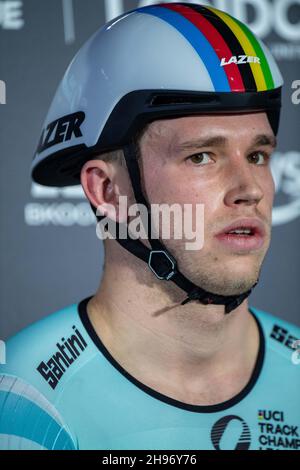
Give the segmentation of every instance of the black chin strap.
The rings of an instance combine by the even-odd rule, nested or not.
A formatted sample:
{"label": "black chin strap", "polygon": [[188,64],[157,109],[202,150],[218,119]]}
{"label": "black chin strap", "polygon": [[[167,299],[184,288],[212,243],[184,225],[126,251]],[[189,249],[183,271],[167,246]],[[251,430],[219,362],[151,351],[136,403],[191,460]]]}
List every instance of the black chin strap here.
{"label": "black chin strap", "polygon": [[[135,197],[137,203],[147,207],[148,221],[148,239],[151,245],[151,250],[142,243],[141,240],[135,239],[130,235],[127,224],[122,224],[116,223],[117,233],[116,239],[121,246],[131,253],[147,263],[149,267],[159,280],[172,280],[176,285],[187,293],[187,297],[180,303],[183,305],[193,300],[197,300],[204,305],[211,304],[224,305],[226,315],[238,307],[250,294],[258,281],[254,284],[250,290],[239,295],[227,296],[220,295],[209,292],[196,285],[185,277],[178,269],[176,261],[159,239],[150,237],[149,234],[153,233],[153,229],[151,232],[151,211],[142,191],[139,167],[137,159],[137,152],[135,144],[133,140],[131,143],[123,147],[124,154]],[[120,233],[127,234],[126,238],[119,237]],[[106,216],[97,216],[98,221],[102,219]],[[92,205],[92,209],[95,211]]]}

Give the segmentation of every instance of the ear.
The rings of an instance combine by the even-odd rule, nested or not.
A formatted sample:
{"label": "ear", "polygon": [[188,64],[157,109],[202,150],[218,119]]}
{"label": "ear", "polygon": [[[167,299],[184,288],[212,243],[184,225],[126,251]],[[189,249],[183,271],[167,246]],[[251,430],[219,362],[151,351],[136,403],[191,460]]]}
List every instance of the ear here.
{"label": "ear", "polygon": [[104,215],[114,221],[122,223],[123,222],[127,222],[127,208],[123,205],[119,205],[120,188],[117,183],[118,177],[118,172],[114,164],[96,159],[98,160],[88,160],[83,166],[81,170],[81,183],[86,196],[94,207],[96,207],[101,215]]}

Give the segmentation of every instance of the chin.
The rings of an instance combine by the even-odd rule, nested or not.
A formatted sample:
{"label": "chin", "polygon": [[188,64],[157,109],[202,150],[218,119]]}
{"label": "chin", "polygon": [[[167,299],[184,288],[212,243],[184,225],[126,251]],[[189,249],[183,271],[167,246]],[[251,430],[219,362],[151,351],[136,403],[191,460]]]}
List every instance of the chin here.
{"label": "chin", "polygon": [[183,255],[180,260],[179,267],[184,275],[194,283],[199,286],[210,292],[221,295],[238,295],[247,291],[254,285],[259,277],[262,264],[266,251],[255,252],[255,255],[252,251],[248,256],[223,256],[223,254],[209,253],[204,256],[189,259]]}
{"label": "chin", "polygon": [[217,294],[222,295],[238,295],[243,293],[251,289],[256,282],[259,277],[254,277],[252,278],[233,278],[229,280],[224,280],[224,282],[219,284],[215,283],[214,285],[211,285],[211,291]]}
{"label": "chin", "polygon": [[235,267],[235,269],[228,269],[228,272],[223,276],[223,279],[220,279],[220,288],[225,287],[225,290],[229,292],[224,295],[234,295],[239,294],[248,290],[255,284],[260,275],[261,265],[254,264],[256,265],[247,266]]}
{"label": "chin", "polygon": [[260,263],[253,263],[248,265],[235,263],[234,265],[228,267],[225,263],[220,269],[215,269],[211,272],[201,273],[197,276],[195,283],[210,292],[221,295],[238,295],[247,291],[252,288],[259,278],[261,265]]}

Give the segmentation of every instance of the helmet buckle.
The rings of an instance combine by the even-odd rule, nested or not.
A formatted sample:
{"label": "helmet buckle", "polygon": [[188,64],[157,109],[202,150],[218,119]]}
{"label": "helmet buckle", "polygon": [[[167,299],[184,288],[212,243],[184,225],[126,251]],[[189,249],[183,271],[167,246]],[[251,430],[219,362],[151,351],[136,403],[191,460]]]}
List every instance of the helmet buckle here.
{"label": "helmet buckle", "polygon": [[149,255],[148,265],[157,278],[161,280],[170,280],[176,273],[176,262],[166,251],[160,250],[152,250]]}

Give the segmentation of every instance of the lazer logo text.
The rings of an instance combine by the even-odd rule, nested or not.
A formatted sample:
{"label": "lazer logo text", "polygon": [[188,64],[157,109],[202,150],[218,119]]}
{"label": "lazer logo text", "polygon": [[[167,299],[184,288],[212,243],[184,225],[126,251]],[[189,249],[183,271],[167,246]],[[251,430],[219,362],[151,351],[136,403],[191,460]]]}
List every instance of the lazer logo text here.
{"label": "lazer logo text", "polygon": [[240,65],[238,64],[255,63],[260,64],[260,58],[256,56],[239,55],[237,56],[231,56],[228,60],[224,57],[221,59],[220,66],[223,66],[221,67],[231,64],[235,64]]}
{"label": "lazer logo text", "polygon": [[50,123],[42,132],[38,146],[37,153],[39,153],[50,147],[63,142],[70,140],[74,137],[77,138],[83,136],[80,128],[85,118],[85,112],[80,111],[62,117]]}

